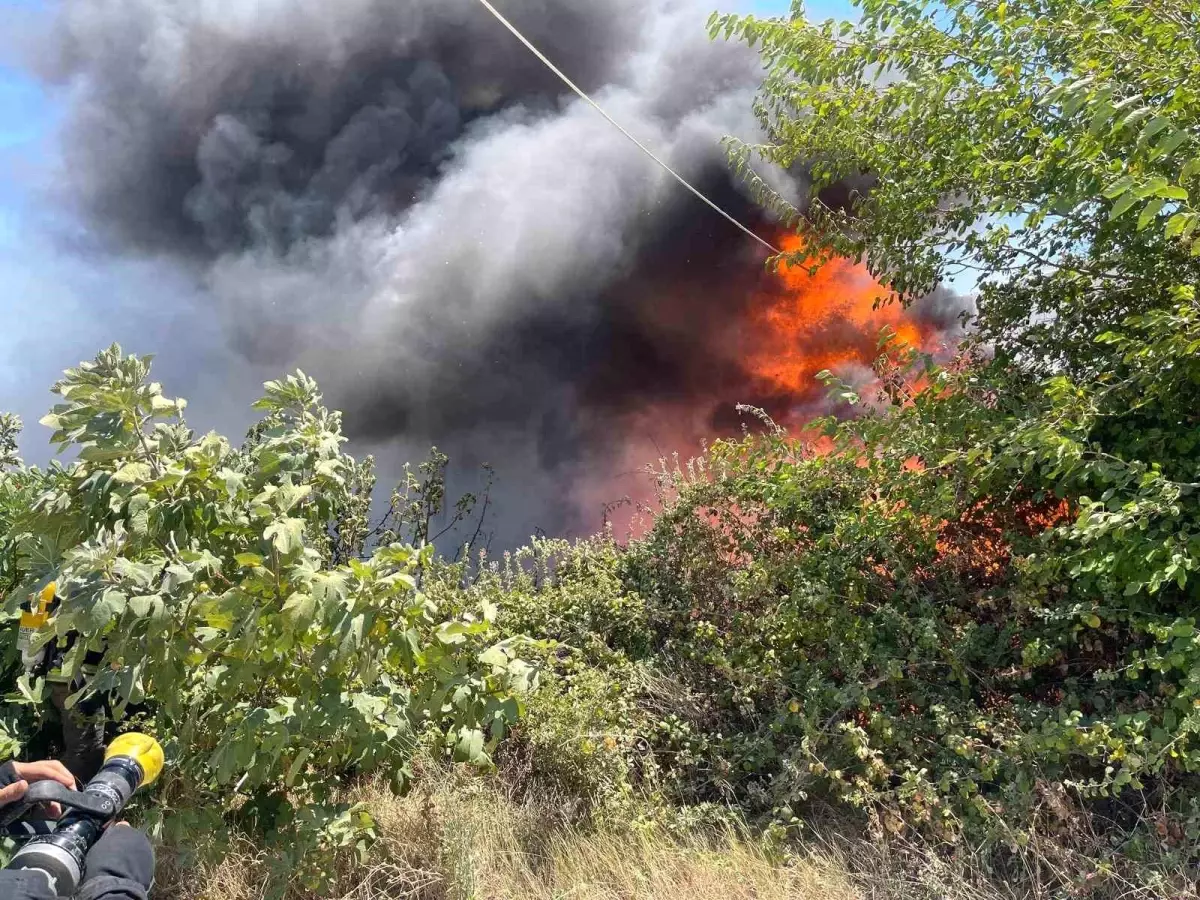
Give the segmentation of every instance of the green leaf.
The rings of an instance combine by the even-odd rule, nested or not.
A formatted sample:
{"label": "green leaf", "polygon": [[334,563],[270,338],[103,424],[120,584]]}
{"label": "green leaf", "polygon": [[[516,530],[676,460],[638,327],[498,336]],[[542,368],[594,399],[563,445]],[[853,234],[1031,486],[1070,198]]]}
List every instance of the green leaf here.
{"label": "green leaf", "polygon": [[1159,176],[1154,176],[1139,186],[1134,192],[1136,199],[1143,199],[1154,196],[1159,196],[1159,192],[1163,190],[1169,186],[1169,182],[1165,177]]}
{"label": "green leaf", "polygon": [[1167,185],[1155,191],[1155,196],[1170,200],[1179,200],[1184,201],[1188,200],[1189,195],[1187,190],[1177,185]]}
{"label": "green leaf", "polygon": [[1112,133],[1116,133],[1127,127],[1133,126],[1150,117],[1154,112],[1152,108],[1145,106],[1132,110],[1118,117],[1115,121],[1113,126]]}
{"label": "green leaf", "polygon": [[487,762],[487,758],[484,752],[485,737],[481,729],[464,727],[459,729],[454,751],[454,760],[479,765]]}
{"label": "green leaf", "polygon": [[1194,213],[1189,213],[1186,224],[1180,236],[1184,241],[1189,241],[1200,222],[1200,214]]}
{"label": "green leaf", "polygon": [[1155,198],[1146,204],[1138,218],[1137,227],[1139,231],[1148,226],[1156,217],[1163,207],[1166,201],[1161,198]]}
{"label": "green leaf", "polygon": [[464,643],[466,641],[469,629],[465,624],[458,622],[446,623],[439,627],[435,634],[437,640],[443,644],[452,646]]}
{"label": "green leaf", "polygon": [[1125,175],[1108,186],[1103,192],[1103,196],[1107,199],[1114,199],[1129,190],[1134,185],[1134,178],[1129,175]]}
{"label": "green leaf", "polygon": [[249,552],[242,552],[235,554],[234,559],[240,566],[248,568],[260,567],[264,565],[265,560],[260,554]]}
{"label": "green leaf", "polygon": [[1152,158],[1156,158],[1164,156],[1173,152],[1189,138],[1188,132],[1181,130],[1172,132],[1157,145],[1156,145],[1152,153]]}
{"label": "green leaf", "polygon": [[170,413],[181,412],[186,405],[186,401],[182,400],[171,400],[160,395],[156,395],[151,398],[151,410],[155,413]]}
{"label": "green leaf", "polygon": [[165,607],[161,595],[152,594],[150,595],[136,595],[129,598],[128,607],[136,616],[143,618],[159,618]]}
{"label": "green leaf", "polygon": [[194,573],[187,566],[179,564],[172,564],[166,568],[163,582],[166,589],[171,591],[178,590],[181,586],[192,583],[194,579]]}
{"label": "green leaf", "polygon": [[131,484],[149,481],[152,477],[152,470],[148,463],[136,461],[131,461],[121,466],[113,475],[114,480],[122,484]]}
{"label": "green leaf", "polygon": [[140,492],[129,498],[126,509],[127,527],[134,536],[143,536],[148,533],[150,526],[150,514],[151,498],[145,493]]}
{"label": "green leaf", "polygon": [[1088,134],[1094,137],[1100,133],[1113,114],[1115,109],[1111,102],[1103,102],[1096,109],[1090,122],[1088,129]]}
{"label": "green leaf", "polygon": [[294,785],[296,779],[302,771],[313,752],[313,747],[307,746],[301,749],[296,755],[287,772],[285,779],[286,786],[291,787]]}
{"label": "green leaf", "polygon": [[1139,144],[1146,144],[1156,135],[1164,129],[1170,126],[1170,120],[1163,116],[1155,116],[1146,125],[1143,129],[1139,138]]}
{"label": "green leaf", "polygon": [[486,650],[479,656],[479,660],[483,665],[492,666],[500,668],[506,668],[509,662],[509,658],[502,648],[494,646]]}
{"label": "green leaf", "polygon": [[274,522],[264,530],[264,538],[271,542],[280,554],[286,556],[303,548],[304,521],[300,519],[285,517]]}
{"label": "green leaf", "polygon": [[279,487],[272,497],[272,501],[279,512],[285,514],[291,511],[296,505],[309,496],[312,491],[312,485],[307,484],[297,485],[286,483]]}
{"label": "green leaf", "polygon": [[321,606],[345,605],[349,597],[349,580],[346,573],[339,571],[317,573],[311,580],[310,589],[314,597]]}
{"label": "green leaf", "polygon": [[297,592],[290,595],[282,607],[282,612],[294,622],[304,622],[312,618],[316,608],[316,600],[311,594],[303,592]]}
{"label": "green leaf", "polygon": [[1110,221],[1118,218],[1135,205],[1139,199],[1136,194],[1130,193],[1124,193],[1113,206],[1109,216]]}

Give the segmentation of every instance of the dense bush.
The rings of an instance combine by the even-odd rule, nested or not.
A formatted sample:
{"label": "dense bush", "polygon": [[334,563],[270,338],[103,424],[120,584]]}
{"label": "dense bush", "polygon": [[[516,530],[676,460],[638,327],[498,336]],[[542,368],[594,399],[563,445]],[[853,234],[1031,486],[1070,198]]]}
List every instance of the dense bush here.
{"label": "dense bush", "polygon": [[1082,806],[1124,825],[1151,811],[1170,810],[1167,827],[1180,841],[1200,838],[1195,776],[1200,769],[1200,635],[1196,628],[1199,507],[1194,487],[1170,479],[1165,472],[1200,462],[1189,439],[1178,443],[1183,455],[1153,466],[1127,461],[1095,440],[1098,428],[1143,439],[1145,431],[1119,428],[1121,420],[1163,414],[1140,381],[1152,376],[1171,398],[1200,390],[1195,353],[1162,370],[1163,343],[1187,347],[1200,338],[1194,307],[1174,315],[1134,320],[1118,343],[1128,361],[1118,389],[1053,379],[1035,407],[1029,395],[983,403],[968,374],[931,369],[931,388],[907,404],[845,424],[825,423],[835,451],[816,457],[781,433],[715,447],[704,479],[678,479],[672,500],[646,539],[631,546],[624,562],[630,587],[646,598],[661,660],[708,700],[696,713],[718,723],[706,727],[712,770],[708,791],[729,791],[757,806],[797,809],[804,797],[822,795],[877,809],[894,828],[904,820],[952,837],[964,825],[1020,841],[1030,825],[1091,829]]}
{"label": "dense bush", "polygon": [[[1134,461],[1121,441],[1101,446],[1098,434],[1125,435],[1140,448],[1147,432],[1120,421],[1170,420],[1175,400],[1200,388],[1197,310],[1183,297],[1176,313],[1131,318],[1126,328],[1101,337],[1123,360],[1110,384],[1051,379],[1035,391],[999,392],[980,386],[978,365],[941,367],[903,352],[880,360],[881,374],[919,365],[927,390],[879,396],[856,420],[820,422],[834,449],[817,455],[781,431],[715,445],[704,461],[664,483],[664,507],[647,536],[621,549],[609,541],[541,542],[471,576],[462,566],[442,582],[448,606],[497,604],[503,632],[541,638],[545,677],[512,748],[539,782],[599,810],[634,793],[689,803],[733,800],[749,813],[787,823],[818,799],[870,811],[893,831],[913,826],[955,841],[965,831],[1020,844],[1034,828],[1069,836],[1149,823],[1183,854],[1195,843],[1200,815],[1195,806],[1200,650],[1195,624],[1196,506],[1195,489]],[[1170,466],[1195,466],[1195,445],[1183,438]]]}
{"label": "dense bush", "polygon": [[[17,557],[13,523],[35,500],[40,481],[39,476],[23,468],[17,452],[17,441],[23,425],[15,415],[0,413],[0,597],[7,597],[23,576]],[[0,757],[9,758],[19,754],[25,739],[33,730],[32,714],[22,704],[5,702],[0,707]],[[21,667],[17,641],[17,622],[15,617],[0,615],[0,684],[7,693],[13,690]]]}
{"label": "dense bush", "polygon": [[[1199,558],[1200,421],[1196,416],[1200,215],[1194,208],[1199,107],[1186,85],[1200,72],[1194,4],[864,0],[855,24],[714,16],[712,29],[759,46],[770,71],[757,108],[769,139],[758,148],[734,144],[734,158],[744,173],[755,156],[808,167],[814,187],[802,211],[756,180],[762,199],[801,230],[810,249],[860,258],[892,293],[881,301],[909,302],[951,273],[974,272],[979,282],[977,327],[955,364],[941,369],[896,351],[880,365],[884,396],[847,424],[824,423],[836,450],[824,459],[798,459],[781,436],[720,449],[709,482],[687,486],[642,549],[636,589],[654,603],[653,585],[666,585],[666,629],[692,657],[701,641],[703,672],[741,717],[739,731],[771,740],[729,740],[728,759],[770,797],[783,798],[817,787],[860,804],[900,804],[911,821],[942,831],[959,822],[1020,841],[1031,822],[1087,829],[1081,806],[1121,827],[1158,814],[1149,837],[1194,853],[1200,833],[1194,778],[1200,766]],[[848,177],[859,187],[836,206],[822,190]],[[701,622],[688,626],[688,601],[698,601]],[[855,392],[835,383],[834,392],[854,404]]]}
{"label": "dense bush", "polygon": [[528,700],[524,718],[498,757],[509,787],[520,793],[557,797],[565,820],[624,820],[639,814],[633,807],[655,793],[657,771],[649,740],[653,735],[653,717],[646,705],[645,686],[653,647],[643,599],[628,590],[621,576],[622,549],[609,539],[598,537],[580,542],[540,539],[495,561],[482,560],[477,570],[461,564],[434,569],[426,583],[426,592],[444,609],[496,608],[496,625],[509,640],[532,635],[538,643],[524,645],[524,656],[539,667],[540,683]]}
{"label": "dense bush", "polygon": [[[1196,626],[1197,486],[1177,480],[1200,464],[1193,421],[1179,403],[1200,388],[1200,314],[1186,290],[1176,311],[1133,317],[1121,329],[1098,336],[1101,346],[1116,349],[1111,378],[1081,384],[1059,375],[1034,388],[996,389],[1004,371],[965,359],[943,368],[896,347],[878,363],[884,388],[855,419],[819,423],[833,449],[817,455],[782,431],[716,445],[699,464],[663,483],[664,506],[648,535],[623,549],[602,538],[574,545],[542,541],[471,576],[462,566],[443,582],[448,606],[496,604],[504,633],[540,637],[546,675],[517,740],[531,776],[597,808],[635,792],[691,803],[734,800],[747,811],[786,823],[817,799],[869,810],[892,830],[914,826],[955,841],[965,831],[1021,844],[1033,828],[1068,835],[1154,824],[1151,834],[1186,854],[1200,832],[1200,811],[1195,806],[1200,649]],[[903,386],[919,374],[929,386],[921,392]],[[1147,439],[1157,448],[1155,463],[1145,463]]]}
{"label": "dense bush", "polygon": [[[80,693],[104,695],[118,721],[132,707],[143,706],[171,756],[164,797],[205,798],[212,813],[239,809],[266,831],[286,832],[291,848],[304,850],[303,840],[359,840],[371,826],[360,810],[325,808],[344,774],[385,768],[399,786],[421,733],[438,734],[460,760],[482,764],[519,712],[513,692],[527,689],[531,671],[495,633],[490,610],[464,610],[446,619],[417,585],[433,551],[390,542],[335,563],[331,557],[350,532],[360,535],[362,467],[342,453],[339,416],[322,408],[315,383],[302,374],[266,384],[262,421],[240,449],[214,433],[197,438],[182,421],[183,402],[164,399],[159,385],[147,382],[149,359],[124,356],[116,346],[68,373],[54,389],[63,400],[43,422],[54,429],[53,442],[76,456],[44,473],[18,467],[4,475],[6,559],[9,610],[49,581],[56,581],[60,605],[50,624],[56,636],[79,635],[66,657],[63,671],[75,676],[88,649],[104,652],[103,664]],[[22,675],[20,691],[31,702],[41,699],[45,685]]]}
{"label": "dense bush", "polygon": [[[501,585],[528,633],[569,641],[626,686],[635,714],[626,722],[657,762],[655,785],[685,800],[728,799],[790,819],[806,798],[821,797],[873,810],[892,830],[914,826],[948,838],[966,831],[1021,844],[1034,827],[1066,833],[1137,826],[1129,851],[1147,839],[1192,854],[1200,833],[1195,797],[1199,711],[1200,422],[1195,413],[1200,337],[1195,287],[1200,249],[1195,209],[1197,105],[1186,89],[1200,68],[1189,34],[1197,19],[1188,3],[937,3],[867,0],[855,25],[718,16],[712,28],[761,47],[770,72],[757,108],[769,139],[761,146],[734,145],[734,159],[770,207],[799,228],[810,251],[862,258],[898,302],[908,302],[957,271],[979,272],[978,317],[959,357],[940,366],[891,344],[879,359],[880,397],[861,398],[830,374],[833,395],[849,403],[849,421],[817,423],[834,450],[815,456],[782,432],[717,446],[701,465],[664,486],[665,506],[648,535],[612,558],[582,550],[595,593],[571,588],[581,549],[558,548],[563,580],[537,560]],[[748,168],[756,155],[809,172],[814,188],[797,208]],[[822,190],[849,178],[862,187],[836,207]],[[655,700],[665,682],[674,684],[669,711]]]}

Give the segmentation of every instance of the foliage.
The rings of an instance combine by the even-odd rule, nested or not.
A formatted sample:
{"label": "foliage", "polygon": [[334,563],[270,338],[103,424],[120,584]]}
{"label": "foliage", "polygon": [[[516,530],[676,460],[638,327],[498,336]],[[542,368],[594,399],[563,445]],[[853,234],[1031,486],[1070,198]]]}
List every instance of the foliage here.
{"label": "foliage", "polygon": [[647,738],[653,736],[653,715],[644,707],[646,676],[642,663],[648,659],[652,640],[643,599],[627,590],[621,577],[622,549],[604,537],[572,543],[556,539],[535,539],[531,544],[492,562],[485,554],[474,569],[465,564],[445,565],[431,572],[425,588],[443,609],[496,608],[496,625],[507,639],[535,636],[538,645],[529,647],[541,675],[537,690],[528,699],[528,712],[497,760],[511,789],[525,795],[559,797],[564,818],[627,823],[636,815],[634,800],[652,794],[657,770]]}
{"label": "foliage", "polygon": [[[41,473],[24,468],[17,452],[17,440],[22,428],[21,420],[14,415],[0,413],[0,597],[5,597],[22,578],[12,526],[19,515],[32,504],[41,486]],[[31,731],[30,715],[17,704],[0,704],[0,758],[12,758],[20,753]],[[0,612],[0,684],[11,689],[20,670],[20,656],[16,645],[18,617]]]}
{"label": "foliage", "polygon": [[468,526],[474,518],[474,531],[455,555],[456,560],[466,550],[479,547],[491,502],[490,492],[494,481],[494,472],[490,465],[481,466],[487,480],[482,494],[463,493],[448,509],[446,483],[450,458],[434,447],[414,472],[410,464],[405,464],[401,481],[391,492],[386,509],[373,523],[371,516],[376,480],[374,458],[348,462],[345,476],[347,492],[327,533],[325,554],[334,564],[363,557],[368,546],[400,542],[420,546],[438,542],[461,526]]}
{"label": "foliage", "polygon": [[17,453],[17,440],[22,427],[21,419],[13,414],[3,413],[0,416],[0,472],[19,465],[20,459]]}
{"label": "foliage", "polygon": [[[732,145],[743,172],[756,155],[784,166],[807,165],[816,193],[802,213],[756,178],[763,201],[801,228],[811,245],[861,259],[903,298],[919,296],[947,277],[966,272],[981,281],[980,336],[993,342],[997,353],[1044,374],[1069,363],[1086,376],[1103,370],[1106,359],[1089,339],[1130,314],[1167,303],[1171,286],[1194,281],[1200,264],[1200,216],[1192,196],[1200,176],[1200,107],[1196,94],[1200,52],[1191,37],[1200,23],[1195,3],[1179,0],[1149,4],[1124,0],[999,2],[966,0],[862,0],[857,23],[713,16],[711,30],[759,46],[770,71],[756,109],[770,136],[763,146]],[[822,203],[821,189],[846,181],[852,189],[846,204]]]}
{"label": "foliage", "polygon": [[[302,373],[267,385],[262,420],[242,447],[186,430],[180,405],[147,381],[149,363],[112,349],[67,375],[49,423],[74,460],[39,473],[12,459],[14,422],[0,419],[0,576],[14,601],[54,577],[64,598],[54,629],[85,634],[68,661],[77,667],[89,643],[107,656],[95,689],[110,694],[118,714],[142,703],[170,741],[177,788],[226,799],[222,814],[270,832],[289,867],[306,853],[360,852],[376,825],[335,789],[339,780],[374,767],[399,777],[420,739],[480,764],[494,757],[514,793],[562,797],[563,818],[632,818],[644,800],[682,803],[694,819],[723,804],[757,816],[777,835],[802,828],[802,812],[832,803],[891,833],[919,830],[941,842],[980,838],[1018,848],[1046,839],[1093,848],[1096,835],[1127,858],[1157,853],[1169,868],[1200,856],[1200,430],[1194,399],[1200,391],[1200,214],[1196,210],[1196,10],[1187,3],[864,0],[855,24],[716,16],[712,29],[762,48],[769,72],[757,108],[769,138],[763,146],[731,145],[735,164],[816,253],[861,258],[903,303],[964,270],[979,278],[977,327],[955,358],[936,361],[883,338],[872,397],[824,373],[843,418],[814,422],[826,444],[821,454],[779,429],[714,445],[701,461],[662,477],[662,510],[646,535],[623,548],[609,539],[537,542],[498,561],[435,558],[433,520],[447,505],[444,456],[436,452],[392,493],[382,519],[371,522],[374,465],[342,454],[340,424]],[[754,155],[811,173],[813,192],[795,207],[749,171]],[[450,507],[451,528],[488,509],[487,492]]]}
{"label": "foliage", "polygon": [[[781,433],[715,446],[704,478],[676,477],[671,501],[647,538],[626,554],[631,589],[646,597],[660,638],[659,663],[674,654],[700,702],[689,717],[712,776],[695,786],[703,795],[732,795],[790,820],[806,798],[825,797],[873,810],[893,830],[908,822],[954,839],[963,827],[1020,843],[1033,825],[1079,836],[1089,825],[1084,809],[1121,824],[1163,806],[1171,840],[1194,847],[1200,831],[1194,795],[1200,764],[1200,646],[1195,579],[1200,511],[1192,486],[1172,481],[1158,468],[1130,466],[1080,440],[1133,405],[1139,379],[1155,374],[1161,346],[1200,337],[1175,330],[1192,310],[1138,322],[1114,340],[1135,363],[1119,387],[1045,384],[1042,404],[980,403],[973,371],[928,370],[933,386],[908,405],[846,423],[823,423],[836,448],[827,455],[810,455]],[[1166,396],[1200,389],[1195,365],[1174,367],[1182,379]]]}
{"label": "foliage", "polygon": [[[789,21],[718,15],[711,29],[761,48],[769,71],[757,108],[770,139],[760,147],[732,143],[733,158],[771,207],[797,226],[812,249],[860,258],[904,303],[964,269],[979,278],[977,330],[959,359],[942,367],[891,345],[880,355],[881,396],[868,405],[828,372],[834,395],[857,405],[854,419],[819,423],[834,450],[815,458],[779,434],[717,447],[704,479],[674,484],[676,496],[644,544],[630,550],[632,587],[653,606],[663,645],[696,664],[726,722],[714,750],[731,772],[725,789],[771,802],[785,812],[814,792],[870,807],[952,837],[964,825],[1020,842],[1031,825],[1088,829],[1082,808],[1121,828],[1162,814],[1149,838],[1194,854],[1200,834],[1194,787],[1200,760],[1200,587],[1200,427],[1192,400],[1198,387],[1197,215],[1189,198],[1196,176],[1197,103],[1190,87],[1197,69],[1195,4],[864,0],[857,23],[810,23],[798,7]],[[748,171],[753,156],[811,171],[814,192],[796,209]],[[826,188],[850,186],[837,204]]]}
{"label": "foliage", "polygon": [[[169,746],[171,790],[207,793],[216,807],[231,810],[249,800],[264,829],[320,833],[324,842],[348,820],[320,809],[344,774],[386,768],[400,786],[419,733],[432,728],[460,760],[480,764],[520,713],[516,694],[530,687],[533,671],[517,657],[512,642],[497,641],[490,610],[465,610],[445,620],[418,583],[434,549],[386,542],[365,557],[331,559],[329,535],[359,510],[369,471],[341,452],[340,416],[323,408],[316,384],[302,372],[268,384],[256,407],[265,415],[241,449],[217,434],[194,436],[182,421],[183,402],[164,398],[160,385],[148,382],[150,359],[123,355],[115,345],[67,374],[54,388],[62,400],[44,420],[60,450],[76,451],[74,461],[50,468],[39,495],[7,526],[23,581],[9,594],[9,609],[50,580],[56,581],[61,603],[51,623],[57,636],[80,635],[65,657],[64,672],[78,674],[88,649],[105,653],[102,666],[78,695],[104,694],[118,720],[131,708],[148,705],[154,728]],[[30,701],[41,697],[42,684],[23,676],[20,689]]]}
{"label": "foliage", "polygon": [[6,593],[20,576],[17,560],[15,544],[11,536],[13,523],[22,510],[30,504],[37,487],[37,473],[23,469],[17,450],[17,439],[23,427],[19,418],[10,414],[0,414],[0,595]]}

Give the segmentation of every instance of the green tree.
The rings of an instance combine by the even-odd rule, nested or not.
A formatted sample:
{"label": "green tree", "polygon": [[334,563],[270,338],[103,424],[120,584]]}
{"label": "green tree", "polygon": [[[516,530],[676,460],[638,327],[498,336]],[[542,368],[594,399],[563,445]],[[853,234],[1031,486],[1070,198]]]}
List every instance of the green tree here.
{"label": "green tree", "polygon": [[[23,466],[17,451],[17,441],[23,425],[16,415],[0,413],[0,599],[7,598],[12,590],[23,578],[13,524],[33,503],[41,487],[41,472]],[[31,730],[31,716],[17,704],[5,703],[0,710],[0,757],[13,758],[20,753]],[[17,643],[17,615],[0,613],[0,685],[6,691],[12,691],[21,666]]]}
{"label": "green tree", "polygon": [[33,499],[35,476],[23,468],[17,452],[17,439],[21,431],[22,424],[19,418],[11,414],[0,414],[0,596],[5,596],[19,578],[16,560],[16,549],[14,541],[10,537],[14,520]]}
{"label": "green tree", "polygon": [[[9,511],[6,534],[21,583],[9,593],[9,608],[49,581],[56,581],[61,604],[50,623],[57,636],[79,635],[64,666],[75,673],[88,649],[104,651],[104,662],[82,693],[108,694],[118,719],[132,706],[145,705],[170,754],[166,791],[208,798],[215,811],[236,809],[251,797],[264,827],[294,834],[297,829],[356,834],[370,825],[360,812],[329,807],[342,775],[383,768],[400,784],[419,735],[433,733],[461,760],[481,764],[517,717],[532,672],[492,629],[492,610],[466,611],[446,621],[418,585],[434,549],[388,542],[364,552],[362,529],[341,544],[355,548],[332,559],[330,536],[352,516],[364,516],[371,471],[343,453],[339,414],[324,409],[316,384],[302,372],[267,384],[257,407],[264,417],[240,449],[217,434],[195,436],[183,421],[184,402],[168,399],[149,377],[150,359],[124,355],[116,345],[67,373],[54,389],[62,400],[42,422],[54,430],[52,442],[75,457],[48,470],[32,503]],[[42,685],[24,677],[20,689],[31,701],[40,697]]]}
{"label": "green tree", "polygon": [[1101,371],[1108,361],[1091,339],[1131,314],[1170,302],[1172,286],[1193,283],[1200,266],[1200,216],[1193,197],[1200,174],[1200,103],[1197,98],[1200,51],[1192,37],[1200,23],[1200,9],[1186,0],[1146,3],[1123,0],[1008,2],[862,0],[859,22],[809,22],[799,5],[789,21],[716,15],[710,23],[714,34],[735,35],[760,48],[769,72],[756,108],[770,139],[759,146],[733,142],[734,158],[746,173],[755,156],[812,173],[814,192],[847,179],[855,186],[846,205],[828,206],[815,197],[800,211],[756,178],[763,201],[801,229],[813,245],[864,261],[906,301],[958,272],[972,273],[981,283],[979,334],[1002,358],[1017,359],[1043,373],[1068,365],[1083,378]]}

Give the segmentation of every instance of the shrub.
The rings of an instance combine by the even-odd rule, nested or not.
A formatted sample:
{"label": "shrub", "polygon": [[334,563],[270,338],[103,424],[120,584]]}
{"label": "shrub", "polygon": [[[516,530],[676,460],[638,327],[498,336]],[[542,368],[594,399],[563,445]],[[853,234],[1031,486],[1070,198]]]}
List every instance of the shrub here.
{"label": "shrub", "polygon": [[[904,820],[952,838],[964,827],[1019,842],[1035,823],[1058,829],[1088,829],[1084,807],[1119,825],[1161,811],[1181,847],[1200,836],[1194,789],[1200,764],[1200,642],[1196,628],[1200,519],[1195,487],[1177,480],[1199,462],[1186,418],[1175,418],[1176,401],[1200,389],[1200,367],[1184,349],[1200,339],[1200,319],[1191,298],[1176,313],[1139,317],[1100,339],[1122,349],[1122,368],[1109,382],[1083,385],[1055,377],[1033,398],[980,400],[973,372],[939,369],[917,359],[931,388],[899,405],[846,422],[825,421],[833,452],[816,456],[780,432],[715,446],[701,478],[676,477],[668,504],[645,540],[631,545],[625,561],[629,588],[646,599],[663,666],[673,656],[703,702],[691,718],[707,736],[710,796],[731,791],[745,802],[790,816],[804,799],[819,796],[874,810],[895,828]],[[1143,462],[1147,440],[1171,449]],[[1134,424],[1149,419],[1159,423],[1157,435]]]}
{"label": "shrub", "polygon": [[[446,619],[417,585],[434,549],[389,543],[364,556],[331,563],[329,536],[347,511],[359,511],[347,479],[359,466],[341,452],[340,416],[323,409],[316,383],[301,373],[266,385],[262,421],[240,449],[215,433],[196,438],[183,422],[184,402],[165,399],[159,385],[147,382],[150,359],[124,356],[116,346],[68,373],[54,389],[63,400],[43,422],[54,429],[53,443],[77,458],[48,472],[35,502],[14,515],[7,532],[22,581],[9,595],[9,608],[49,581],[56,581],[60,605],[50,624],[56,636],[79,635],[66,657],[64,671],[77,675],[88,649],[104,652],[103,664],[77,696],[104,694],[119,720],[132,705],[148,704],[154,727],[171,755],[164,795],[207,796],[215,808],[251,815],[265,831],[282,831],[298,847],[369,837],[370,821],[357,810],[322,807],[345,775],[384,768],[399,787],[419,732],[433,729],[460,760],[481,764],[518,715],[515,693],[528,689],[532,672],[496,634],[491,610],[463,610]],[[23,676],[20,689],[29,700],[39,699],[44,685]]]}
{"label": "shrub", "polygon": [[528,698],[524,718],[498,760],[513,791],[560,798],[564,819],[629,821],[636,815],[632,806],[654,792],[656,768],[651,751],[653,723],[642,706],[645,662],[652,647],[644,602],[626,589],[621,576],[622,549],[605,537],[575,542],[540,539],[494,562],[484,558],[473,572],[465,564],[445,566],[426,583],[427,593],[446,609],[495,608],[497,626],[506,640],[534,640],[524,645],[523,655],[539,667],[541,683]]}

